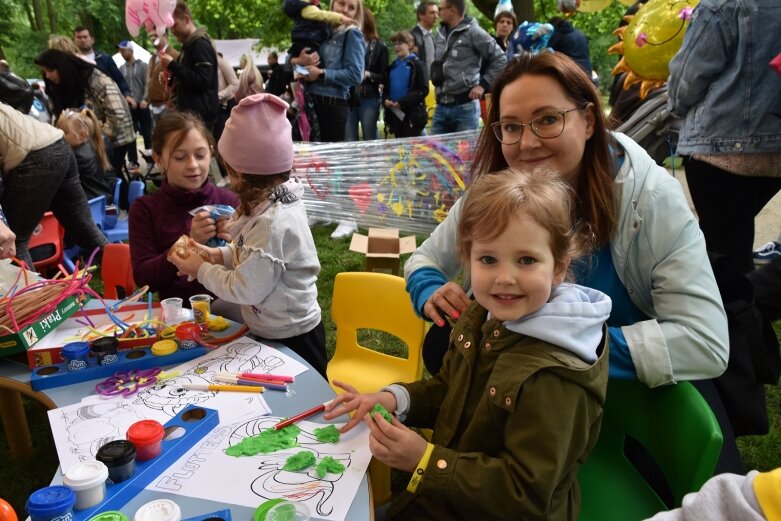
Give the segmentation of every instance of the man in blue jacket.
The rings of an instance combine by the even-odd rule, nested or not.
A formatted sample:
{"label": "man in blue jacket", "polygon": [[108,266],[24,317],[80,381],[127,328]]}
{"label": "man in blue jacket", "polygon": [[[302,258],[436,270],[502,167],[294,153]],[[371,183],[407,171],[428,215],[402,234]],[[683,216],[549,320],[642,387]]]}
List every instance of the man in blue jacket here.
{"label": "man in blue jacket", "polygon": [[122,74],[111,56],[101,53],[94,49],[94,39],[90,29],[84,26],[77,26],[74,31],[74,40],[80,52],[79,57],[86,61],[94,64],[102,72],[112,78],[130,105],[132,101],[131,108],[135,106],[130,90]]}

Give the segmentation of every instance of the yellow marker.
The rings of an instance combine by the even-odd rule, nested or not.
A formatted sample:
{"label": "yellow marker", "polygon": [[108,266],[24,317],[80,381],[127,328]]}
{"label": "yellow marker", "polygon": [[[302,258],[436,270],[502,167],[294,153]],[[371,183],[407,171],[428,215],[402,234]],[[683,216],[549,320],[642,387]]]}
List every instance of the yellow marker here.
{"label": "yellow marker", "polygon": [[183,384],[181,387],[187,390],[200,391],[226,391],[237,392],[260,393],[264,392],[265,388],[261,386],[230,385],[208,384]]}

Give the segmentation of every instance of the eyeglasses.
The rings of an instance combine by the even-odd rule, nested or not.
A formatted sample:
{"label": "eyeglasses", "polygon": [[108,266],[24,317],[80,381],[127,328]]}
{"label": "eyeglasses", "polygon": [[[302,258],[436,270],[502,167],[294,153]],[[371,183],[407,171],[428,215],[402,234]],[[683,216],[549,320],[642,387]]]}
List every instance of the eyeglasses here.
{"label": "eyeglasses", "polygon": [[511,145],[518,143],[520,141],[524,127],[528,125],[537,137],[544,139],[550,139],[560,136],[565,127],[565,114],[582,108],[576,107],[568,110],[560,110],[542,114],[536,117],[527,123],[523,123],[515,121],[501,121],[491,124],[492,129],[496,137],[502,144]]}

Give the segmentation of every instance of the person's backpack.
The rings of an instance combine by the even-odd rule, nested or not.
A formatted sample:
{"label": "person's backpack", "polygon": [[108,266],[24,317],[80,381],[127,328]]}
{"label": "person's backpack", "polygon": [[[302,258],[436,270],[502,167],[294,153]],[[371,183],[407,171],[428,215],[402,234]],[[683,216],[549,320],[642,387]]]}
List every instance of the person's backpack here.
{"label": "person's backpack", "polygon": [[24,114],[28,114],[33,103],[34,94],[33,89],[25,80],[10,72],[0,72],[0,101],[4,102]]}
{"label": "person's backpack", "polygon": [[753,284],[731,262],[727,257],[709,252],[709,258],[728,318],[730,352],[727,370],[719,377],[713,380],[736,436],[768,433],[769,428],[764,384],[777,385],[781,372],[781,357],[778,340],[769,321],[763,316],[755,304]]}

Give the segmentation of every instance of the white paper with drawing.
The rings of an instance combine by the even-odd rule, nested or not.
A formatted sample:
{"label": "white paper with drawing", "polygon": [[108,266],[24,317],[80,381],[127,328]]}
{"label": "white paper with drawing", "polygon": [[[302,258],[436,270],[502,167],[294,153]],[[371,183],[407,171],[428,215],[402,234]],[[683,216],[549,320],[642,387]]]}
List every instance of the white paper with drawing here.
{"label": "white paper with drawing", "polygon": [[[296,440],[299,446],[267,454],[237,457],[225,454],[227,448],[274,426],[281,418],[264,416],[230,426],[221,425],[162,474],[147,489],[254,508],[267,499],[282,498],[305,502],[315,517],[330,520],[344,520],[372,457],[368,447],[369,430],[362,424],[343,435],[338,443],[325,443],[318,441],[313,430],[326,425],[304,421],[296,424],[302,429]],[[318,463],[326,456],[330,456],[345,466],[344,473],[328,473],[319,479],[314,467],[295,472],[283,470],[286,459],[302,451],[310,451]]]}
{"label": "white paper with drawing", "polygon": [[220,423],[231,424],[247,418],[271,413],[270,409],[261,395],[231,392],[193,391],[185,390],[182,385],[188,383],[211,384],[211,374],[218,371],[257,372],[277,374],[297,375],[306,370],[305,366],[275,349],[244,337],[173,369],[179,375],[142,390],[129,398],[89,396],[77,404],[49,411],[49,418],[61,466],[65,469],[79,461],[93,459],[99,447],[108,442],[117,439],[124,439],[127,428],[135,422],[144,419],[154,419],[164,424],[176,415],[189,404],[196,404],[220,411]]}

